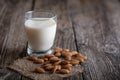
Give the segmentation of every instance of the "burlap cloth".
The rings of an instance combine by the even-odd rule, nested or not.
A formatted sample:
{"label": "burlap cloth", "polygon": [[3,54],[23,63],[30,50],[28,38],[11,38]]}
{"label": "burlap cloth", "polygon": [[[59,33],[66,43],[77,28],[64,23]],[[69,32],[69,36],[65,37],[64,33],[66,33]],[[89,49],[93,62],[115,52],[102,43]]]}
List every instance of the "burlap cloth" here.
{"label": "burlap cloth", "polygon": [[19,59],[18,59],[15,61],[14,62],[12,65],[8,66],[8,68],[19,73],[24,76],[34,80],[63,80],[63,78],[70,77],[78,74],[82,72],[83,70],[81,66],[79,65],[77,65],[73,67],[72,68],[71,72],[68,74],[59,74],[53,73],[55,74],[47,73],[41,74],[33,72],[35,68],[41,66],[40,64],[36,64],[26,59],[26,56],[25,58]]}

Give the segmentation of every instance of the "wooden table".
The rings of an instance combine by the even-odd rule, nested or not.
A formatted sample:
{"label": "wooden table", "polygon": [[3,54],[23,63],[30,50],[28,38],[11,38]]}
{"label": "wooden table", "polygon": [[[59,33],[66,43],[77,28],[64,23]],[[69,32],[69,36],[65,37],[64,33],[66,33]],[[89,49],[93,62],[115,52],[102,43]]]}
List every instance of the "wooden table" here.
{"label": "wooden table", "polygon": [[88,60],[84,63],[80,64],[84,67],[84,72],[78,76],[75,76],[77,77],[70,79],[66,79],[69,80],[120,80],[120,0],[0,0],[0,80],[30,80],[18,74],[10,71],[5,68],[7,66],[15,60],[19,58],[24,57],[26,52],[26,47],[27,41],[24,29],[24,16],[25,12],[29,10],[42,9],[51,9],[55,11],[57,13],[58,17],[58,22],[57,33],[54,46],[59,46],[63,48],[68,48],[71,50],[76,50],[82,53],[88,57]]}

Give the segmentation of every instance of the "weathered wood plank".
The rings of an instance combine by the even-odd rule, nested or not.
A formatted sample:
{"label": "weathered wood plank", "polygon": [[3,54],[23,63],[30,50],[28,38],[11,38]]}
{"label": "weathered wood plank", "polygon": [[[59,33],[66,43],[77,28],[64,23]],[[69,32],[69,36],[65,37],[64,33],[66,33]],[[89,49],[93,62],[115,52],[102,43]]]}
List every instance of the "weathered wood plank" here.
{"label": "weathered wood plank", "polygon": [[[120,61],[120,47],[118,38],[116,38],[117,34],[119,35],[119,32],[115,30],[120,30],[120,27],[118,27],[120,23],[117,22],[117,24],[111,20],[116,20],[115,16],[116,16],[116,10],[118,13],[120,6],[120,5],[117,0],[105,0],[107,1],[101,0],[79,0],[71,1],[73,0],[69,1],[68,2],[68,6],[70,15],[72,16],[72,20],[74,31],[76,36],[77,46],[78,50],[88,56],[88,59],[85,64],[84,62],[82,65],[84,66],[84,71],[83,76],[84,80],[119,80],[120,78],[120,65],[119,67]],[[115,27],[114,28],[115,23],[117,27]],[[111,25],[111,23],[114,24],[114,25]],[[120,16],[117,16],[118,17],[120,18]],[[112,17],[111,15],[112,13]]]}
{"label": "weathered wood plank", "polygon": [[0,50],[0,64],[2,65],[6,65],[13,61],[15,59],[19,57],[24,53],[26,46],[26,41],[27,43],[26,37],[24,31],[24,15],[25,11],[26,11],[30,10],[31,6],[31,4],[32,0],[28,1],[28,0],[14,1],[15,0],[4,2],[5,6],[5,7],[2,12],[1,15],[1,16],[5,18],[0,18],[1,23],[0,26],[1,30],[0,28],[0,35],[1,33],[0,37],[2,40],[0,42],[1,47]]}
{"label": "weathered wood plank", "polygon": [[4,69],[2,68],[8,65],[12,62],[19,57],[20,57],[24,56],[24,52],[26,47],[26,41],[27,41],[25,36],[24,29],[24,15],[25,11],[27,11],[31,9],[32,4],[32,0],[19,0],[21,1],[15,0],[1,0],[0,3],[1,4],[0,7],[0,40],[1,38],[0,43],[0,66],[4,66],[1,68],[0,75],[0,80],[21,80],[21,76],[20,75],[13,72],[7,71],[5,67]]}

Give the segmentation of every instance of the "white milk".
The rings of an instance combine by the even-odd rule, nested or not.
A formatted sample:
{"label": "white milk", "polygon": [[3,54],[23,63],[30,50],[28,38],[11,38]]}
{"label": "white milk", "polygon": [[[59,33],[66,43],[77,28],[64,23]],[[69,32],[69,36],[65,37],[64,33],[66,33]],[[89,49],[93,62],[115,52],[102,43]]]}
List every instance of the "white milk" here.
{"label": "white milk", "polygon": [[49,49],[53,46],[54,39],[55,37],[57,24],[55,20],[46,18],[32,18],[32,19],[25,21],[25,28],[27,33],[28,39],[28,47],[33,50],[36,51],[45,51]]}

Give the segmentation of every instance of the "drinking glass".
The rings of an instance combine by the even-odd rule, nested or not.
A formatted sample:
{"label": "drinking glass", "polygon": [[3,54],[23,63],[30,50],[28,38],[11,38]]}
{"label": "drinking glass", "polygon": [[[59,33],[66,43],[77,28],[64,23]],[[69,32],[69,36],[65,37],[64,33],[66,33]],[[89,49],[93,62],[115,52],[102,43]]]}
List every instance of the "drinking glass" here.
{"label": "drinking glass", "polygon": [[28,45],[27,50],[28,55],[37,55],[37,56],[46,54],[51,53],[52,53],[52,49],[51,49],[54,43],[55,36],[56,32],[57,24],[57,18],[56,14],[52,11],[46,10],[41,10],[39,11],[29,11],[25,13],[25,21],[24,26],[25,24],[25,30],[27,34],[28,41]]}

